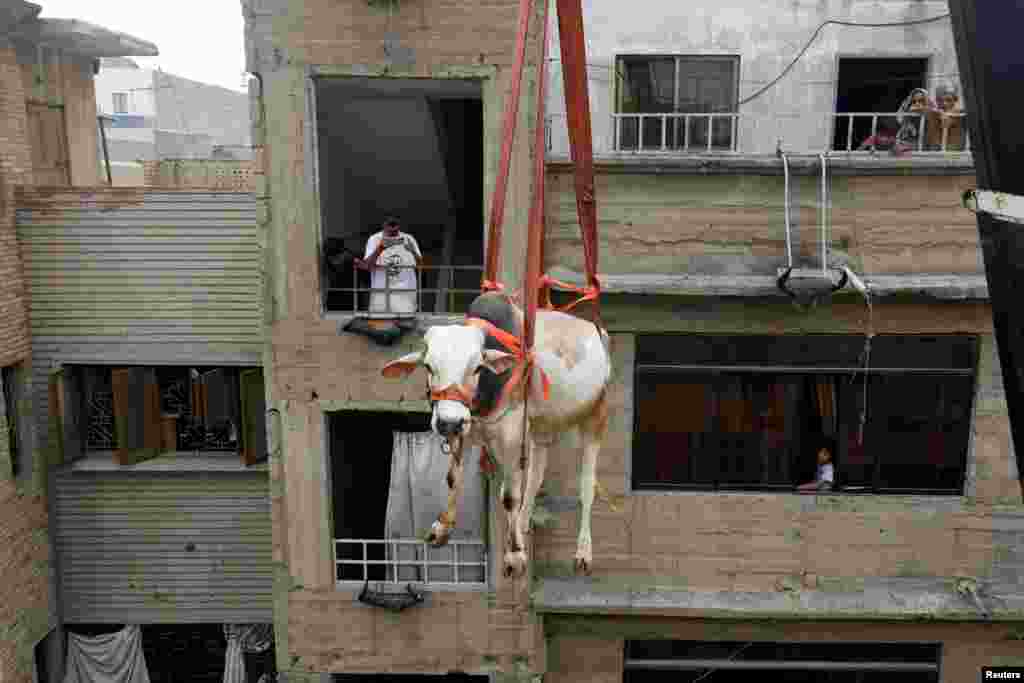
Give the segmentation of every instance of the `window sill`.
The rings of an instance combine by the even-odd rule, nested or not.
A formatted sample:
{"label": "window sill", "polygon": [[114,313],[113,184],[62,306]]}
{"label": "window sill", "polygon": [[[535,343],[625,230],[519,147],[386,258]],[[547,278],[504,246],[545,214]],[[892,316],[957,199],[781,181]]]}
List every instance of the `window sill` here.
{"label": "window sill", "polygon": [[[725,174],[784,175],[783,161],[774,154],[749,154],[730,152],[690,153],[672,152],[607,152],[594,156],[595,168],[602,173],[687,174]],[[961,152],[955,153],[928,152],[896,157],[881,153],[877,155],[845,151],[827,153],[829,169],[835,175],[972,175],[975,171],[974,154]],[[790,172],[799,175],[820,174],[819,153],[787,154]],[[568,156],[548,154],[546,165],[549,171],[568,172],[573,168]]]}
{"label": "window sill", "polygon": [[[447,594],[462,593],[480,593],[487,592],[490,588],[487,583],[473,584],[459,584],[444,582],[432,582],[426,583],[418,581],[401,582],[369,581],[369,590],[397,593],[404,592],[407,586],[411,585],[414,589],[423,591],[428,594],[435,593]],[[335,587],[338,592],[353,592],[356,598],[363,589],[366,583],[359,581],[346,581],[336,581]],[[359,606],[371,607],[355,601]]]}
{"label": "window sill", "polygon": [[460,323],[465,317],[465,313],[449,313],[387,314],[365,312],[333,311],[327,311],[323,312],[323,319],[338,324],[339,329],[355,319],[366,319],[389,320],[395,319],[416,321],[417,327],[421,328],[434,325],[453,324]]}
{"label": "window sill", "polygon": [[232,452],[214,453],[198,453],[194,451],[169,451],[152,458],[130,465],[120,465],[114,460],[114,451],[97,451],[92,452],[65,465],[64,469],[72,471],[141,472],[171,471],[188,472],[268,472],[268,465],[265,460],[249,467],[242,464],[240,455]]}

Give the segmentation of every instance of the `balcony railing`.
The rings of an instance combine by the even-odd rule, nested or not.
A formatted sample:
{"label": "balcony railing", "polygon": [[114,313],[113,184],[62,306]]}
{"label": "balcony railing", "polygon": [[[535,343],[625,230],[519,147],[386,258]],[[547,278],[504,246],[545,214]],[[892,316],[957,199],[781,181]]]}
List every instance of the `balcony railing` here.
{"label": "balcony railing", "polygon": [[483,540],[450,540],[445,546],[437,547],[418,539],[365,539],[342,538],[334,540],[334,551],[337,583],[375,581],[393,583],[416,583],[442,587],[480,587],[487,585],[487,549]]}
{"label": "balcony railing", "polygon": [[[739,113],[615,113],[610,115],[608,128],[596,124],[594,131],[596,153],[686,155],[717,154],[774,154],[777,148],[793,153],[817,154],[821,153],[872,154],[888,148],[888,140],[879,133],[890,130],[894,139],[899,126],[899,118],[916,123],[918,134],[897,148],[896,153],[931,154],[969,154],[971,149],[964,113],[949,114],[961,122],[945,129],[937,129],[939,119],[936,114],[904,114],[885,112],[852,112],[817,114],[791,112],[766,115]],[[558,156],[569,154],[565,114],[557,113],[547,117],[547,151]]]}
{"label": "balcony railing", "polygon": [[352,287],[327,288],[327,310],[334,312],[360,312],[371,318],[409,317],[424,314],[462,313],[481,292],[480,285],[483,270],[482,266],[424,266],[385,266],[389,270],[412,270],[416,273],[417,287],[393,287],[387,284],[383,287],[360,286],[359,274],[366,271],[353,270]]}
{"label": "balcony railing", "polygon": [[613,114],[614,150],[619,151],[647,151],[712,152],[718,151],[737,152],[737,129],[740,113],[706,113],[702,114],[664,113],[660,114]]}
{"label": "balcony railing", "polygon": [[[970,152],[970,141],[964,113],[947,114],[956,120],[958,131],[951,136],[953,126],[941,127],[938,117],[925,113],[911,114],[868,112],[845,112],[832,114],[834,122],[833,150],[850,152],[859,151],[878,151],[879,144],[887,147],[892,146],[897,153],[903,151],[926,152]],[[902,124],[909,124],[916,128],[915,136],[897,141],[902,118]],[[880,121],[885,122],[890,135],[881,135],[880,130]]]}

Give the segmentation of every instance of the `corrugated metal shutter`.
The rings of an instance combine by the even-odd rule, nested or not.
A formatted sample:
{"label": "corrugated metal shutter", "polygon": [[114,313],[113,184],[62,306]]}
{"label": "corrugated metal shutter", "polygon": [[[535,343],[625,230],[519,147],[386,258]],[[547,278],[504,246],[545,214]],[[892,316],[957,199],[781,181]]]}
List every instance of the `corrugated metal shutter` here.
{"label": "corrugated metal shutter", "polygon": [[150,188],[96,188],[88,190],[19,187],[16,198],[18,235],[24,258],[25,278],[30,294],[36,454],[48,450],[48,373],[59,363],[260,365],[263,340],[261,256],[256,201],[252,194],[236,192],[154,190]]}
{"label": "corrugated metal shutter", "polygon": [[58,474],[54,494],[53,532],[60,578],[60,599],[66,623],[143,623],[272,622],[272,564],[270,508],[267,472],[97,472],[65,471]]}

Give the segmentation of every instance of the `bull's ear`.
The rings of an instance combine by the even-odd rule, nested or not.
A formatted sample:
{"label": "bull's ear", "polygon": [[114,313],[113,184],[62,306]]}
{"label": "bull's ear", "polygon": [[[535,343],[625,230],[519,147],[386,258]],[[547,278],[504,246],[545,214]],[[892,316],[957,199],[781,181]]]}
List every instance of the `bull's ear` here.
{"label": "bull's ear", "polygon": [[393,379],[407,376],[413,372],[423,360],[423,351],[419,351],[410,353],[386,364],[382,369],[382,376]]}
{"label": "bull's ear", "polygon": [[496,374],[501,374],[513,368],[516,364],[517,360],[517,356],[509,353],[493,349],[483,350],[483,358],[482,365]]}

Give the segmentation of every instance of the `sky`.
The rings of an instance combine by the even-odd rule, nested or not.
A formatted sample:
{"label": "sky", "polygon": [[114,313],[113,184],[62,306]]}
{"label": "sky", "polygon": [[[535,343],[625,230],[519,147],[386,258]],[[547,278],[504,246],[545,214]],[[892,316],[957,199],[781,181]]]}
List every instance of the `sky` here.
{"label": "sky", "polygon": [[156,45],[161,55],[152,58],[132,57],[143,68],[158,68],[175,75],[244,92],[244,27],[240,0],[63,0],[32,0],[43,7],[41,17],[78,19],[145,40]]}

